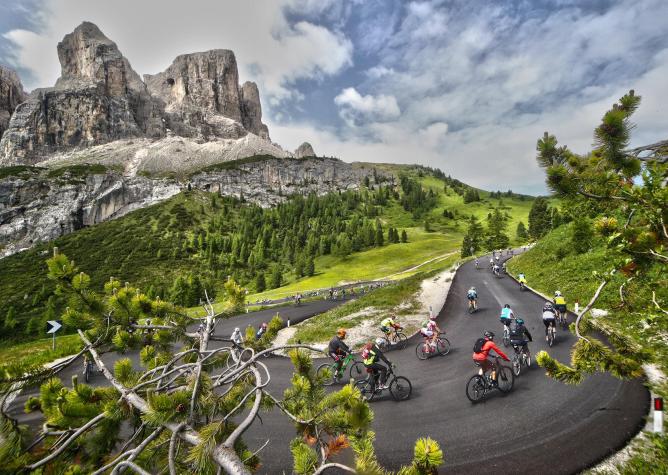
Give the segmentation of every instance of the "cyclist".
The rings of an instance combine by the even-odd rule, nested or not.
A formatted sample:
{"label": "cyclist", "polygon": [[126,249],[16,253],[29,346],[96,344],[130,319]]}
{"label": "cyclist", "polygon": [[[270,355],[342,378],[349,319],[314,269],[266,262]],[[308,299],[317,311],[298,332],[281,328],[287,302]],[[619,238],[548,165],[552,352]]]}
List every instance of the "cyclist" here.
{"label": "cyclist", "polygon": [[230,338],[232,342],[235,346],[242,346],[243,342],[243,337],[240,331],[240,327],[236,327],[233,332]]}
{"label": "cyclist", "polygon": [[258,340],[266,333],[267,329],[268,326],[266,322],[263,322],[258,330],[255,335]]}
{"label": "cyclist", "polygon": [[567,308],[566,305],[566,301],[559,290],[557,290],[554,294],[554,306],[561,316],[566,317]]}
{"label": "cyclist", "polygon": [[530,333],[524,324],[524,320],[518,317],[515,321],[516,323],[514,328],[510,332],[510,341],[513,346],[518,346],[529,355],[528,342],[533,341]]}
{"label": "cyclist", "polygon": [[401,325],[395,322],[393,318],[395,316],[391,315],[381,321],[381,330],[389,340],[389,335],[392,329],[398,330],[402,329]]}
{"label": "cyclist", "polygon": [[494,264],[494,260],[493,257],[490,257],[490,262],[489,260],[490,268],[492,268]]}
{"label": "cyclist", "polygon": [[499,266],[499,265],[495,263],[492,268],[493,273],[498,276],[500,271]]}
{"label": "cyclist", "polygon": [[[380,372],[380,377],[378,389],[387,389],[387,369],[392,366],[391,362],[385,357],[381,350],[381,348],[385,346],[385,340],[381,338],[376,338],[375,343],[367,343],[362,351],[361,356],[364,364],[367,369],[370,369],[374,377]],[[387,366],[380,364],[379,360],[382,360]]]}
{"label": "cyclist", "polygon": [[511,308],[509,304],[505,304],[501,311],[500,317],[500,321],[504,326],[504,331],[507,327],[508,332],[510,330],[511,323],[514,318],[514,313]]}
{"label": "cyclist", "polygon": [[420,331],[423,337],[429,340],[430,346],[430,351],[434,351],[436,347],[436,342],[438,335],[441,331],[436,322],[436,316],[431,314],[428,321],[424,322]]}
{"label": "cyclist", "polygon": [[550,326],[554,327],[556,331],[556,311],[553,306],[552,302],[546,302],[543,308],[542,312],[542,316],[543,322],[545,326],[545,336],[547,342],[548,340],[548,330]]}
{"label": "cyclist", "polygon": [[[478,340],[484,340],[483,342],[477,341],[475,347],[474,346],[473,360],[480,365],[480,376],[484,375],[487,371],[492,370],[492,378],[493,384],[496,384],[496,363],[492,360],[488,360],[489,352],[493,350],[506,361],[510,361],[508,357],[503,353],[493,341],[495,334],[491,331],[485,331],[484,338]],[[475,351],[479,345],[480,342],[480,351]]]}
{"label": "cyclist", "polygon": [[477,257],[475,260],[475,266],[477,270],[479,266],[479,261]]}
{"label": "cyclist", "polygon": [[476,289],[473,285],[468,291],[467,293],[467,297],[469,301],[469,307],[472,307],[471,306],[475,309],[477,309],[477,291]]}
{"label": "cyclist", "polygon": [[524,273],[519,273],[518,276],[518,280],[520,284],[522,284],[526,285],[527,281]]}
{"label": "cyclist", "polygon": [[341,328],[337,330],[336,335],[330,340],[328,348],[328,354],[336,363],[336,372],[333,379],[338,382],[340,378],[340,373],[344,358],[350,353],[350,349],[344,342],[347,333],[345,329]]}

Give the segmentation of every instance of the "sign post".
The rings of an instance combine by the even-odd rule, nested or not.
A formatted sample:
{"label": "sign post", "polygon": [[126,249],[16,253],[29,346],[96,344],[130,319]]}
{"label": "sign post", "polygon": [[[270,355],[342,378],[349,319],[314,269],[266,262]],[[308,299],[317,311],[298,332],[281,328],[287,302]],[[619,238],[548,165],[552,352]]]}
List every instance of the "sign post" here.
{"label": "sign post", "polygon": [[659,397],[655,397],[654,400],[653,428],[653,432],[658,433],[663,433],[663,398]]}
{"label": "sign post", "polygon": [[52,346],[52,350],[56,351],[55,350],[56,344],[56,333],[62,326],[62,322],[57,320],[52,320],[54,321],[47,321],[47,334],[51,334],[53,335]]}

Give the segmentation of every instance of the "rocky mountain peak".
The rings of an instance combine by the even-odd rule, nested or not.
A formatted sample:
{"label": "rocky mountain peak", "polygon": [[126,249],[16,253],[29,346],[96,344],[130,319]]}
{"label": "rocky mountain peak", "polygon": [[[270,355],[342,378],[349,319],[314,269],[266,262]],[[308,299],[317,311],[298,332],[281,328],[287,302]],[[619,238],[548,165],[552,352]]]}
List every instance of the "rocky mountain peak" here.
{"label": "rocky mountain peak", "polygon": [[304,142],[295,150],[294,154],[296,158],[298,158],[315,157],[316,155],[313,148],[310,143],[306,142]]}
{"label": "rocky mountain peak", "polygon": [[55,87],[64,88],[71,87],[78,81],[84,81],[103,84],[107,95],[113,97],[125,96],[130,89],[137,93],[144,93],[146,89],[137,73],[131,67],[128,61],[121,53],[115,43],[105,36],[97,26],[90,22],[84,22],[71,33],[66,35],[57,46],[58,57],[61,64],[61,75]]}
{"label": "rocky mountain peak", "polygon": [[0,138],[8,126],[11,116],[18,105],[26,100],[27,96],[23,89],[21,82],[15,71],[0,65]]}

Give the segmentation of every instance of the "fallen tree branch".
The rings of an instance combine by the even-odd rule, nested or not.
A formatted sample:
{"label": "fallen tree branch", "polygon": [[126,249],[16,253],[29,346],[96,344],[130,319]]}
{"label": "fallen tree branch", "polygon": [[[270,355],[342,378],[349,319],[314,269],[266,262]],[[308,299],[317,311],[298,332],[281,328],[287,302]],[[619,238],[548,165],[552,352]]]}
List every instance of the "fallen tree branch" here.
{"label": "fallen tree branch", "polygon": [[661,311],[666,314],[668,314],[668,311],[664,310],[658,303],[656,300],[656,298],[655,291],[652,291],[652,301],[657,308]]}
{"label": "fallen tree branch", "polygon": [[150,472],[145,471],[145,470],[133,462],[129,461],[122,461],[115,467],[111,474],[112,475],[116,475],[121,473],[121,469],[127,467],[140,474],[141,475],[151,475]]}
{"label": "fallen tree branch", "polygon": [[173,432],[170,439],[168,464],[170,473],[170,475],[176,475],[175,455],[176,449],[176,444],[179,432],[185,427],[185,423],[181,423],[177,428],[177,430]]}
{"label": "fallen tree branch", "polygon": [[34,470],[48,463],[56,458],[81,435],[85,432],[99,423],[106,417],[106,413],[103,412],[89,421],[77,430],[67,439],[63,443],[59,448],[55,450],[48,456],[26,467],[28,470]]}
{"label": "fallen tree branch", "polygon": [[575,323],[575,329],[576,335],[579,339],[583,339],[588,342],[590,342],[590,340],[580,334],[579,327],[580,322],[583,316],[588,312],[589,312],[592,307],[596,301],[599,297],[602,290],[607,284],[609,280],[604,280],[599,286],[594,295],[590,301],[587,305],[577,316]]}

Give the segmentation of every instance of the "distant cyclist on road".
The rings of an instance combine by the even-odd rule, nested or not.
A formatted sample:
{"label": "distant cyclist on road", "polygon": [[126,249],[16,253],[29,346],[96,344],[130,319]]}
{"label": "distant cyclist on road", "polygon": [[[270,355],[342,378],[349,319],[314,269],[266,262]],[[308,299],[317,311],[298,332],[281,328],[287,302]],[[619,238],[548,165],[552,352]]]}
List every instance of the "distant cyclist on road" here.
{"label": "distant cyclist on road", "polygon": [[478,299],[476,287],[472,286],[467,292],[467,298],[469,302],[469,306],[471,306],[475,309],[477,309],[477,297]]}
{"label": "distant cyclist on road", "polygon": [[495,385],[497,380],[496,367],[496,363],[492,360],[488,360],[489,352],[493,350],[506,361],[510,361],[509,359],[493,341],[494,337],[494,333],[491,331],[485,331],[484,337],[477,340],[474,346],[473,360],[480,365],[480,376],[484,375],[488,371],[492,370],[492,380]]}
{"label": "distant cyclist on road", "polygon": [[511,308],[509,304],[505,304],[501,311],[500,317],[500,322],[510,331],[511,322],[515,318],[514,313]]}
{"label": "distant cyclist on road", "polygon": [[554,294],[554,306],[559,313],[565,318],[567,310],[566,301],[559,290],[557,290]]}
{"label": "distant cyclist on road", "polygon": [[380,325],[381,325],[380,329],[385,335],[385,336],[389,338],[390,333],[393,329],[398,330],[402,329],[401,325],[395,322],[392,315],[382,320]]}
{"label": "distant cyclist on road", "polygon": [[336,363],[336,373],[333,377],[337,383],[340,378],[340,373],[344,358],[351,352],[350,348],[343,341],[346,336],[346,329],[340,328],[335,336],[330,340],[328,348],[328,354]]}
{"label": "distant cyclist on road", "polygon": [[243,344],[243,337],[240,331],[240,327],[236,327],[233,332],[230,338],[235,346],[242,346]]}
{"label": "distant cyclist on road", "polygon": [[431,314],[428,321],[424,322],[420,331],[423,336],[428,339],[431,349],[436,348],[436,342],[438,335],[441,331],[436,322],[436,315]]}
{"label": "distant cyclist on road", "polygon": [[518,280],[520,284],[522,284],[526,285],[527,281],[524,273],[519,273],[518,276]]}
{"label": "distant cyclist on road", "polygon": [[[385,344],[385,340],[381,338],[376,338],[375,344],[371,343],[366,344],[361,354],[363,362],[366,368],[372,370],[373,375],[380,373],[379,385],[378,389],[387,389],[387,374],[388,368],[392,366],[391,362],[385,357],[381,350]],[[382,360],[387,366],[380,364],[379,360]]]}
{"label": "distant cyclist on road", "polygon": [[527,354],[529,354],[528,346],[528,342],[533,341],[530,333],[524,324],[524,320],[521,318],[516,318],[515,322],[516,322],[515,326],[510,332],[510,339],[511,345],[520,347],[524,349]]}
{"label": "distant cyclist on road", "polygon": [[263,322],[260,326],[260,327],[256,333],[256,339],[258,340],[266,333],[268,326],[269,325],[265,322]]}
{"label": "distant cyclist on road", "polygon": [[556,311],[553,306],[552,302],[546,302],[543,308],[542,318],[545,326],[545,334],[546,342],[548,339],[548,329],[551,325],[556,331]]}
{"label": "distant cyclist on road", "polygon": [[475,260],[475,266],[477,270],[479,266],[479,261],[477,257]]}
{"label": "distant cyclist on road", "polygon": [[493,273],[498,276],[500,274],[500,270],[499,265],[495,263],[492,268]]}

